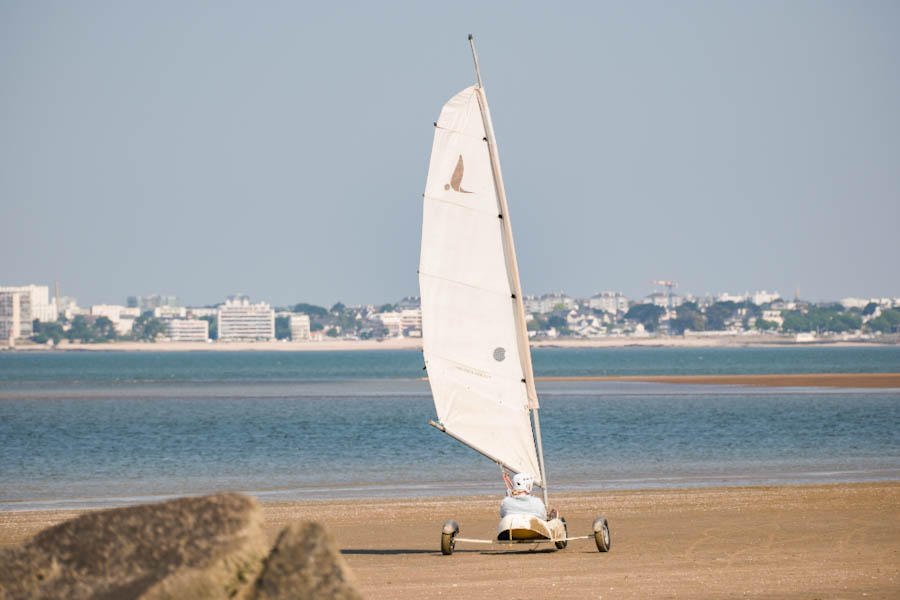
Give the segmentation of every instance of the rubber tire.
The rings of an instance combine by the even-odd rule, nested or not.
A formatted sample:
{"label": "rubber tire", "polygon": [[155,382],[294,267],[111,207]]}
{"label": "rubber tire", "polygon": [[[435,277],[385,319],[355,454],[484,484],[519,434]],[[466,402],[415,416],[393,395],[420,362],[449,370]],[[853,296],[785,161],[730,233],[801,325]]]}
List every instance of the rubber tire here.
{"label": "rubber tire", "polygon": [[605,518],[601,518],[602,522],[602,529],[594,533],[595,542],[598,550],[601,553],[610,551],[611,545],[611,538],[608,523]]}
{"label": "rubber tire", "polygon": [[442,533],[441,542],[441,551],[443,555],[452,555],[455,547],[455,539],[456,533]]}
{"label": "rubber tire", "polygon": [[[555,547],[560,550],[567,548],[567,540],[563,540],[555,542]],[[566,522],[564,518],[560,517],[564,527],[565,537],[568,538],[567,531],[567,526]]]}

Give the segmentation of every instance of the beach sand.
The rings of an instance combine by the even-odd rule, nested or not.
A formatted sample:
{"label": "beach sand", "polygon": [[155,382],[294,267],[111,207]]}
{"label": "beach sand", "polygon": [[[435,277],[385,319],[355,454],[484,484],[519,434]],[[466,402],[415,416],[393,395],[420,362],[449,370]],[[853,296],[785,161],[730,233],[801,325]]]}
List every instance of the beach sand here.
{"label": "beach sand", "polygon": [[[147,352],[212,351],[280,351],[295,352],[318,351],[385,350],[422,350],[422,337],[404,337],[379,340],[352,340],[327,338],[321,341],[313,341],[205,342],[180,342],[162,341],[152,342],[72,343],[64,340],[55,348],[31,342],[18,342],[12,351],[90,351]],[[789,335],[726,335],[704,336],[687,336],[572,338],[562,338],[530,340],[531,348],[612,348],[635,347],[702,348],[785,347],[865,347],[896,346],[900,341],[900,335],[882,336],[876,339],[850,339],[840,336],[823,336],[812,342],[796,342],[794,337]],[[11,350],[1,345],[0,350]]]}
{"label": "beach sand", "polygon": [[[334,535],[367,598],[418,599],[440,597],[495,600],[499,597],[549,598],[900,598],[900,482],[801,486],[631,491],[561,494],[550,499],[568,521],[570,535],[588,534],[595,514],[603,514],[610,520],[612,552],[599,554],[592,540],[571,541],[566,550],[529,552],[526,546],[487,548],[460,543],[452,557],[439,552],[440,527],[447,517],[459,520],[462,537],[489,538],[495,533],[500,496],[277,503],[265,504],[267,528],[272,536],[290,521],[313,519],[323,522]],[[78,511],[0,512],[0,545],[17,542],[47,526],[75,515]]]}

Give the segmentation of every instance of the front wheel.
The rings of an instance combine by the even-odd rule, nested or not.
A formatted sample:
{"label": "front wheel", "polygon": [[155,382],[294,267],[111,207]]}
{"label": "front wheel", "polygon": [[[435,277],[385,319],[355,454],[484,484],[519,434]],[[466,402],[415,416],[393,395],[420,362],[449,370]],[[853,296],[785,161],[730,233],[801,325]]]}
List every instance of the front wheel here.
{"label": "front wheel", "polygon": [[443,524],[441,540],[441,551],[443,555],[452,555],[455,548],[455,538],[460,529],[456,520],[450,519]]}
{"label": "front wheel", "polygon": [[611,540],[609,528],[607,520],[603,516],[599,516],[594,520],[593,528],[594,536],[597,548],[599,552],[609,552],[611,545]]}
{"label": "front wheel", "polygon": [[567,538],[568,536],[567,531],[567,527],[566,522],[564,518],[559,518],[562,522],[564,529],[564,539],[559,541],[555,541],[555,547],[560,550],[567,548]]}

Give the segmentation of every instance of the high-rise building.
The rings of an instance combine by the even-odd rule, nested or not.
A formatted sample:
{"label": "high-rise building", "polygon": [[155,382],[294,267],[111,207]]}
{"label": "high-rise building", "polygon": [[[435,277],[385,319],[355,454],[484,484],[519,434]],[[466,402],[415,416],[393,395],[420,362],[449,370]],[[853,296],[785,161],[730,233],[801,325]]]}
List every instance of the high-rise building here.
{"label": "high-rise building", "polygon": [[241,340],[258,341],[269,341],[275,339],[275,330],[274,326],[275,316],[273,308],[266,303],[251,304],[246,297],[233,300],[229,299],[225,304],[219,307],[218,316],[218,341],[237,341]]}
{"label": "high-rise building", "polygon": [[55,322],[58,317],[58,313],[55,298],[52,302],[49,297],[49,286],[32,285],[23,286],[0,286],[0,292],[19,292],[27,295],[30,308],[30,318],[38,320],[42,322]]}
{"label": "high-rise building", "polygon": [[31,337],[33,330],[30,295],[26,292],[14,291],[0,291],[0,339],[7,340],[12,340]]}
{"label": "high-rise building", "polygon": [[289,319],[291,338],[294,341],[305,340],[309,340],[311,336],[309,315],[303,314],[291,314]]}
{"label": "high-rise building", "polygon": [[153,294],[142,296],[129,296],[127,299],[127,306],[130,308],[139,308],[142,313],[148,310],[164,307],[176,307],[180,306],[180,302],[177,296],[171,295],[165,295]]}

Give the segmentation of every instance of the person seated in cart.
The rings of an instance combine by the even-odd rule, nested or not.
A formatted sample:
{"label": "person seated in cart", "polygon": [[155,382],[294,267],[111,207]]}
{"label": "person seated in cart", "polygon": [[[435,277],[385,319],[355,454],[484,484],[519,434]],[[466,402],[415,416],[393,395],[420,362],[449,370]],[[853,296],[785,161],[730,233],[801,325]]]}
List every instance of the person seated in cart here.
{"label": "person seated in cart", "polygon": [[540,499],[531,495],[534,479],[531,475],[524,473],[518,473],[510,480],[505,471],[502,476],[507,484],[507,495],[501,503],[499,512],[501,519],[510,514],[521,514],[532,515],[547,520],[546,508]]}

